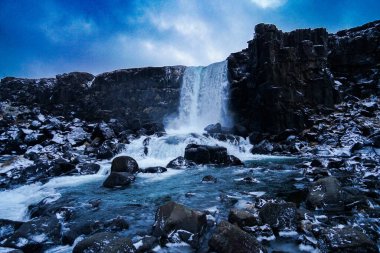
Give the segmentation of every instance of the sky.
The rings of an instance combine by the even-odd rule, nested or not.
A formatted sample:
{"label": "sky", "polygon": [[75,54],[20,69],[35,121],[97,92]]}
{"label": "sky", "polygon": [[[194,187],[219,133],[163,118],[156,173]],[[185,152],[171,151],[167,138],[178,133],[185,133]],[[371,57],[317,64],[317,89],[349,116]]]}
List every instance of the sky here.
{"label": "sky", "polygon": [[280,30],[289,31],[299,28],[310,28],[325,27],[332,32],[360,25],[380,18],[380,0],[374,0],[122,0],[0,0],[0,78],[10,76],[34,78],[43,77],[53,77],[58,74],[76,71],[82,71],[96,74],[117,69],[148,66],[193,65],[205,65],[226,59],[230,53],[239,51],[247,47],[246,42],[254,37],[254,26],[259,23],[274,23]]}

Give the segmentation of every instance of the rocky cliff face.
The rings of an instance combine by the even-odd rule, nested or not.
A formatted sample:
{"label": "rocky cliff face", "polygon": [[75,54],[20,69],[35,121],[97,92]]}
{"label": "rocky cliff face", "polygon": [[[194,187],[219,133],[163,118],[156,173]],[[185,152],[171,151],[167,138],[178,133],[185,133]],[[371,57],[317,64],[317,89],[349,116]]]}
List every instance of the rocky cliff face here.
{"label": "rocky cliff face", "polygon": [[[287,129],[303,130],[312,126],[311,115],[331,113],[335,104],[348,96],[365,98],[372,94],[379,94],[380,58],[380,20],[359,27],[330,34],[324,28],[312,29],[301,29],[290,32],[283,32],[273,25],[261,24],[255,26],[255,38],[248,42],[248,48],[228,56],[228,71],[231,88],[230,106],[237,126],[235,130],[238,135],[246,135],[253,132],[277,134]],[[108,120],[114,118],[130,129],[136,130],[147,124],[160,125],[167,116],[177,112],[180,96],[180,89],[185,66],[172,67],[127,69],[101,74],[95,77],[91,74],[77,72],[61,75],[48,79],[36,79],[4,78],[0,84],[0,100],[28,106],[35,104],[50,113],[66,116],[73,116],[92,121]]]}
{"label": "rocky cliff face", "polygon": [[100,121],[115,118],[124,125],[132,129],[139,129],[143,124],[161,123],[166,116],[176,112],[179,103],[182,78],[184,67],[179,66],[175,67],[147,68],[120,70],[101,74],[95,77],[88,73],[75,72],[56,76],[56,78],[40,79],[5,78],[1,80],[1,86],[0,100],[4,101],[8,100],[17,105],[25,105],[29,106],[34,104],[51,113],[66,116],[79,117],[86,120]]}
{"label": "rocky cliff face", "polygon": [[[231,105],[236,121],[250,131],[277,133],[292,128],[300,130],[307,127],[309,116],[317,111],[326,113],[330,112],[336,102],[349,93],[359,96],[364,96],[374,92],[378,92],[380,22],[373,22],[360,27],[338,32],[337,34],[328,34],[324,28],[312,29],[301,29],[287,33],[277,29],[275,25],[260,24],[256,26],[254,39],[248,42],[248,48],[240,52],[232,54],[228,57],[229,75],[231,86]],[[337,87],[341,84],[345,85],[345,89]]]}

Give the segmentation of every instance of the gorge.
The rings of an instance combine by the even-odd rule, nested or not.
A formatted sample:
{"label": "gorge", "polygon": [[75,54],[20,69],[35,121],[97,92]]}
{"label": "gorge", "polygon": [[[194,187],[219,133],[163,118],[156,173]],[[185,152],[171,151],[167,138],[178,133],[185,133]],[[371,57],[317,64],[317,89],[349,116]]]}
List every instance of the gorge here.
{"label": "gorge", "polygon": [[330,34],[324,28],[306,29],[284,32],[269,24],[257,24],[253,38],[246,49],[232,54],[224,61],[201,67],[172,66],[125,69],[95,75],[79,72],[58,75],[54,78],[31,79],[7,77],[0,81],[0,252],[303,252],[380,252],[380,186],[379,181],[380,161],[380,20],[364,25]]}

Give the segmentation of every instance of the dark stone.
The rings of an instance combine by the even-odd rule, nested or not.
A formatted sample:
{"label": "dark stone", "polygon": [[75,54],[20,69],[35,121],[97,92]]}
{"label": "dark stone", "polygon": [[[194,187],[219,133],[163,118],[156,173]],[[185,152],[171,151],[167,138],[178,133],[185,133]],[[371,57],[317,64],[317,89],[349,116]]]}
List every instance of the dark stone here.
{"label": "dark stone", "polygon": [[332,177],[326,177],[315,182],[310,185],[309,189],[309,193],[306,200],[306,204],[311,208],[337,209],[339,210],[343,208],[343,203],[341,199],[341,187],[339,182],[336,178]]}
{"label": "dark stone", "polygon": [[217,183],[217,178],[214,177],[210,175],[207,175],[203,177],[201,182],[204,183]]}
{"label": "dark stone", "polygon": [[127,172],[111,172],[111,173],[103,183],[103,187],[110,188],[114,188],[119,187],[123,188],[129,186],[135,179],[135,177],[131,174]]}
{"label": "dark stone", "polygon": [[185,159],[195,162],[197,164],[227,164],[228,162],[228,158],[227,149],[223,147],[216,146],[212,146],[193,144],[189,144],[185,149]]}
{"label": "dark stone", "polygon": [[228,220],[231,224],[235,224],[242,228],[246,226],[252,226],[259,225],[258,217],[257,217],[253,214],[249,212],[244,210],[233,209],[229,211]]}
{"label": "dark stone", "polygon": [[210,249],[218,253],[229,253],[233,252],[236,253],[259,252],[263,252],[263,253],[267,252],[260,244],[255,237],[242,230],[237,226],[230,223],[226,221],[221,221],[218,225],[216,230],[209,241]]}
{"label": "dark stone", "polygon": [[129,238],[124,238],[112,233],[106,232],[101,232],[103,233],[98,233],[88,237],[79,242],[73,249],[73,253],[84,253],[88,252],[107,253],[115,253],[119,252],[132,253],[137,252],[132,242]]}
{"label": "dark stone", "polygon": [[259,215],[263,223],[268,224],[274,231],[289,230],[296,230],[297,226],[297,211],[296,204],[292,203],[267,203],[259,210]]}
{"label": "dark stone", "polygon": [[56,176],[62,175],[64,174],[75,171],[76,166],[67,161],[63,159],[58,159],[54,161],[53,169],[52,167],[51,171],[55,177]]}
{"label": "dark stone", "polygon": [[194,248],[198,248],[199,246],[200,239],[206,227],[207,223],[206,214],[198,211],[192,210],[182,205],[178,204],[174,202],[168,202],[166,205],[160,206],[156,213],[155,222],[153,229],[153,236],[159,237],[163,240],[171,240],[170,236],[176,236],[193,247]]}
{"label": "dark stone", "polygon": [[227,158],[228,161],[227,162],[228,165],[233,166],[243,166],[244,164],[240,159],[232,155],[228,155]]}
{"label": "dark stone", "polygon": [[375,242],[369,239],[368,236],[358,230],[357,228],[344,227],[342,228],[332,228],[322,229],[320,237],[321,241],[321,248],[329,252],[355,252],[362,253],[367,252],[376,253],[380,252]]}
{"label": "dark stone", "polygon": [[311,162],[310,166],[313,167],[323,167],[323,165],[321,161],[317,159],[313,159]]}
{"label": "dark stone", "polygon": [[102,122],[102,123],[97,124],[91,136],[91,139],[99,138],[103,141],[107,140],[111,140],[112,138],[116,137],[114,132],[106,123]]}
{"label": "dark stone", "polygon": [[80,174],[88,175],[89,174],[95,174],[99,171],[100,167],[100,165],[95,163],[83,163],[78,166],[80,170]]}
{"label": "dark stone", "polygon": [[197,165],[193,162],[188,160],[181,156],[179,157],[178,157],[169,162],[166,168],[177,169],[182,169],[194,166]]}
{"label": "dark stone", "polygon": [[145,173],[163,173],[167,171],[167,169],[163,167],[159,166],[155,166],[157,167],[149,167],[144,169],[140,169],[140,172]]}
{"label": "dark stone", "polygon": [[6,239],[3,245],[9,247],[19,249],[26,253],[32,253],[41,251],[47,243],[59,243],[61,236],[61,226],[59,222],[56,217],[43,217],[41,218],[32,220],[24,223],[17,229],[13,235]]}
{"label": "dark stone", "polygon": [[253,146],[251,150],[251,153],[256,154],[271,154],[274,149],[273,144],[266,140],[262,140],[259,144]]}
{"label": "dark stone", "polygon": [[139,170],[139,168],[137,162],[132,158],[128,156],[119,156],[115,158],[112,160],[111,172],[125,172],[133,174],[138,172]]}
{"label": "dark stone", "polygon": [[7,238],[13,234],[14,234],[17,229],[23,224],[23,222],[13,221],[12,220],[0,219],[0,242]]}
{"label": "dark stone", "polygon": [[142,245],[138,248],[136,249],[136,253],[140,253],[151,252],[154,247],[158,245],[158,239],[156,237],[150,236],[145,236],[141,241]]}
{"label": "dark stone", "polygon": [[222,127],[220,123],[215,123],[217,124],[211,124],[207,126],[204,130],[208,133],[212,134],[213,133],[222,133]]}

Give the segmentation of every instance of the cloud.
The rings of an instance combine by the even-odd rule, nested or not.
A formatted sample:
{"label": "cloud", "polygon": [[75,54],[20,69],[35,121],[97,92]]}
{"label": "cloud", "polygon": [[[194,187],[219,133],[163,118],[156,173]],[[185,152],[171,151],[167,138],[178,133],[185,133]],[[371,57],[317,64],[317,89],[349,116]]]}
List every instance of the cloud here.
{"label": "cloud", "polygon": [[286,0],[250,0],[251,2],[255,4],[259,7],[264,9],[271,8],[276,8],[281,6],[285,4],[286,2]]}

